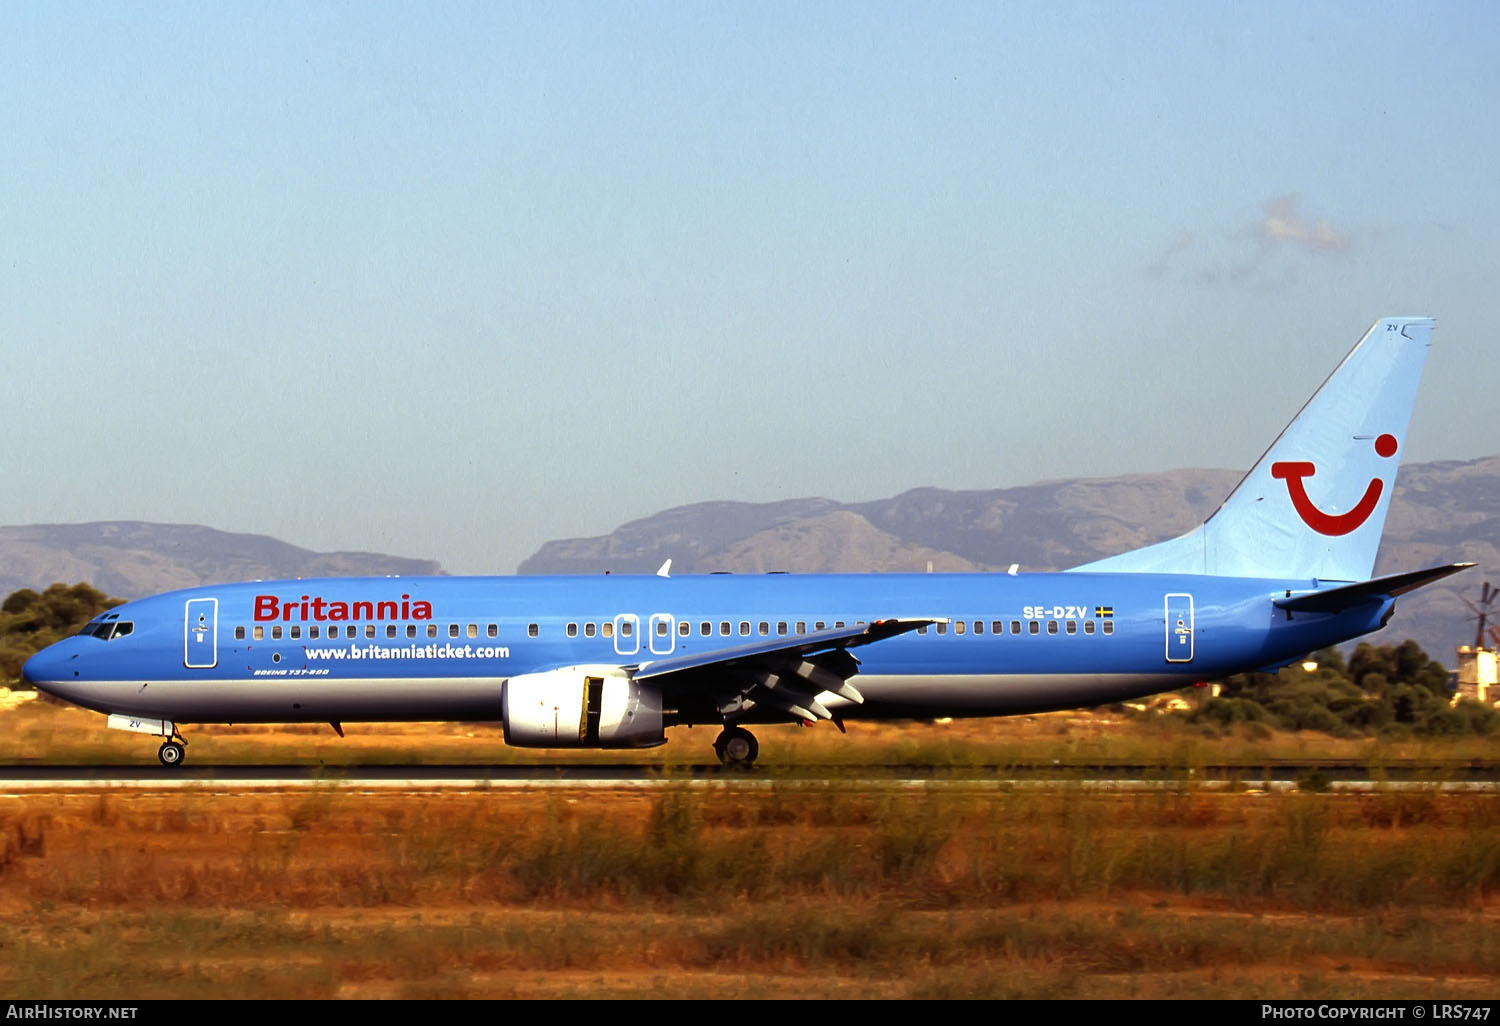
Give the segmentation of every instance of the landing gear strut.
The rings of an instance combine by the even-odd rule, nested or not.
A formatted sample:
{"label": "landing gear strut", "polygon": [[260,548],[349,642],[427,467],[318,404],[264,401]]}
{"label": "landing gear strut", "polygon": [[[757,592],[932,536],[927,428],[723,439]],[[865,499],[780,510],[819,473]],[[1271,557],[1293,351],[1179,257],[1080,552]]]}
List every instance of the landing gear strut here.
{"label": "landing gear strut", "polygon": [[720,762],[728,768],[749,768],[755,761],[758,756],[758,742],[752,733],[742,727],[725,727],[714,743],[714,750]]}

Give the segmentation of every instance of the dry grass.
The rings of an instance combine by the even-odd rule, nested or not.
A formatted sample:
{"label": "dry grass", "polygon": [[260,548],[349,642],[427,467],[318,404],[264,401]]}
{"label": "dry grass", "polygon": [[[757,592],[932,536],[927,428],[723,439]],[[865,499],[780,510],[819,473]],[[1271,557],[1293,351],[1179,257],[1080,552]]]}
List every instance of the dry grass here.
{"label": "dry grass", "polygon": [[[757,728],[763,768],[863,766],[871,765],[1002,766],[1089,762],[1144,764],[1177,771],[1212,764],[1262,765],[1264,760],[1360,759],[1374,765],[1408,759],[1495,761],[1494,741],[1478,738],[1408,740],[1336,739],[1319,733],[1267,733],[1261,729],[1219,732],[1188,726],[1171,717],[1133,717],[1097,712],[1069,713],[932,723],[849,723],[847,737],[825,724],[813,729],[776,725]],[[355,764],[481,764],[626,763],[670,768],[714,763],[711,745],[718,727],[672,728],[667,745],[653,749],[624,751],[515,749],[506,746],[498,723],[349,723],[342,739],[327,725],[186,725],[189,765],[278,764],[341,766]],[[0,764],[154,765],[158,739],[106,729],[103,715],[42,699],[0,714]]]}
{"label": "dry grass", "polygon": [[872,795],[853,788],[784,784],[753,792],[729,785],[651,792],[366,794],[327,788],[304,794],[110,793],[0,799],[0,990],[21,997],[791,997],[1492,997],[1500,977],[1496,897],[1500,892],[1500,803],[1489,796],[1407,792],[1359,796],[1231,795],[1192,791],[1113,796],[1080,791]]}
{"label": "dry grass", "polygon": [[[1492,997],[1500,983],[1500,801],[1488,795],[1406,791],[1368,795],[1224,794],[1192,789],[1117,796],[1080,790],[874,793],[836,783],[800,784],[786,768],[892,763],[963,767],[1060,761],[1141,762],[1176,780],[1198,765],[1271,759],[1493,759],[1492,746],[1472,742],[1389,745],[1308,735],[1209,735],[1171,723],[1082,713],[945,724],[850,724],[850,731],[763,729],[761,789],[736,788],[733,781],[661,791],[362,794],[332,785],[301,793],[124,792],[0,797],[0,991],[22,997],[1054,997]],[[645,752],[542,752],[507,748],[494,724],[349,725],[342,741],[327,727],[189,727],[193,764],[628,762],[674,768],[709,762],[713,728],[674,729],[670,746]],[[0,762],[154,764],[155,740],[106,730],[99,715],[32,701],[0,718]]]}

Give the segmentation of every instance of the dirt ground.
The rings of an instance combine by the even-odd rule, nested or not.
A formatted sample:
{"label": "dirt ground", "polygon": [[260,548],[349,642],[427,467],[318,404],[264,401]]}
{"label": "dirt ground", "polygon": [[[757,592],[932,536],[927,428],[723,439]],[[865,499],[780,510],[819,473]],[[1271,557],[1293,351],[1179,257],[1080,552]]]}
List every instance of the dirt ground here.
{"label": "dirt ground", "polygon": [[[1168,767],[1267,757],[1490,759],[1483,746],[1387,746],[1302,735],[1211,735],[1155,720],[1101,713],[965,722],[764,729],[757,789],[726,779],[651,790],[364,793],[331,782],[306,791],[223,794],[206,784],[181,791],[0,794],[0,992],[22,998],[335,997],[1385,998],[1488,999],[1500,988],[1500,798],[1422,790],[1363,795],[1218,793],[1191,788],[1125,796],[1075,790],[864,792],[857,783],[811,786],[773,767],[1008,764],[1107,759]],[[714,728],[674,729],[671,744],[641,754],[510,750],[493,724],[349,724],[342,740],[326,726],[189,728],[191,763],[251,764],[644,762],[671,769],[710,762]],[[0,712],[0,759],[13,763],[156,764],[152,738],[104,730],[102,716],[38,701]]]}
{"label": "dirt ground", "polygon": [[677,792],[366,794],[329,785],[307,793],[121,792],[0,797],[0,992],[24,998],[321,997],[1362,997],[1488,998],[1500,984],[1500,829],[1490,796],[1171,795],[1123,796],[1029,792],[981,799],[947,794],[871,795],[846,787],[742,790],[730,785]]}

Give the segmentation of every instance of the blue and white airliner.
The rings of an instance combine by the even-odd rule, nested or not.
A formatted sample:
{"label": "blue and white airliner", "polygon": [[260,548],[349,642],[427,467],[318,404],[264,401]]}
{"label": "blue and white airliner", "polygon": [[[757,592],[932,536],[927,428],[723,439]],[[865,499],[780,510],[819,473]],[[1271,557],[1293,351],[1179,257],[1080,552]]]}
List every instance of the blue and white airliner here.
{"label": "blue and white airliner", "polygon": [[752,764],[759,744],[746,725],[865,718],[980,717],[1098,705],[1169,690],[1240,671],[1274,668],[1385,626],[1400,595],[1470,565],[1455,564],[1370,579],[1433,326],[1430,318],[1394,317],[1377,321],[1206,523],[1174,539],[1058,573],[792,575],[622,575],[538,577],[345,578],[250,582],[195,588],[125,603],[27,661],[23,677],[41,690],[109,716],[109,726],[163,737],[158,759],[169,767],[184,760],[183,723],[328,722],[339,734],[352,721],[499,720],[511,746],[632,749],[660,745],[675,724],[723,724],[714,749],[725,764]]}

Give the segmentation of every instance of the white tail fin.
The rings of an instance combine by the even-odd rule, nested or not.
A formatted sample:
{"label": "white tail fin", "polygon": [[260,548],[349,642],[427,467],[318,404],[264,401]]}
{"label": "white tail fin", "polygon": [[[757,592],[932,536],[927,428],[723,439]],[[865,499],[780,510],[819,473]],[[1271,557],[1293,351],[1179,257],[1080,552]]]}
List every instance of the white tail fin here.
{"label": "white tail fin", "polygon": [[1220,507],[1201,527],[1174,539],[1072,569],[1080,571],[1196,573],[1223,576],[1364,581],[1372,572],[1434,323],[1431,318],[1398,317],[1379,320],[1333,372]]}

